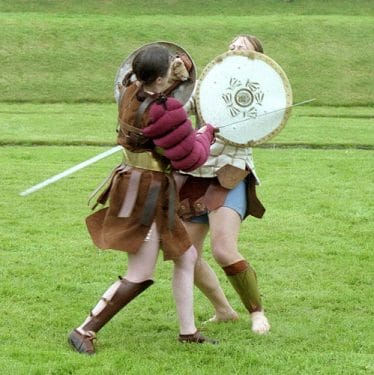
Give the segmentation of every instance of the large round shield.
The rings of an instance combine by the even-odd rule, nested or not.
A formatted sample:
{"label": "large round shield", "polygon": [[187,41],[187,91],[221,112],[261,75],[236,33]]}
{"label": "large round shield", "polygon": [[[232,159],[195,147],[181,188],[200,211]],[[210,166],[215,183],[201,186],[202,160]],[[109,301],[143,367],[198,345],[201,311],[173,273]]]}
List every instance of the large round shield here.
{"label": "large round shield", "polygon": [[[160,45],[167,48],[170,54],[171,60],[175,57],[179,56],[183,54],[187,55],[192,64],[191,70],[189,72],[189,79],[180,83],[172,92],[170,96],[174,97],[180,101],[184,104],[189,100],[194,90],[196,81],[196,67],[191,57],[186,50],[179,46],[173,43],[164,41],[159,41],[144,45],[134,51],[127,57],[124,60],[120,66],[116,75],[114,85],[114,96],[118,104],[120,97],[120,87],[125,76],[125,75],[131,71],[132,62],[137,53],[143,49],[149,46],[154,45]],[[131,80],[136,80],[135,75],[131,75]]]}
{"label": "large round shield", "polygon": [[196,94],[196,105],[199,116],[206,122],[218,127],[220,131],[215,135],[229,144],[244,146],[253,146],[265,142],[277,134],[284,126],[290,114],[292,103],[292,90],[286,75],[279,65],[270,58],[263,54],[251,51],[230,51],[219,56],[206,66],[197,85]]}

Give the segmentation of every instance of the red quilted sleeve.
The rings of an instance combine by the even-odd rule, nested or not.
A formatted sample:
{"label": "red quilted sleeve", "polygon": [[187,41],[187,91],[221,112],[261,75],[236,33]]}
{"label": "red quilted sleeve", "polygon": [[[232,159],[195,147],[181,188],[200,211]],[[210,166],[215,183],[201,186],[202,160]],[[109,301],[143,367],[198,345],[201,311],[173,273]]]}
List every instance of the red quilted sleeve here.
{"label": "red quilted sleeve", "polygon": [[207,124],[204,132],[198,132],[194,130],[181,103],[177,100],[173,98],[168,98],[166,102],[152,104],[149,111],[149,125],[143,129],[143,134],[153,140],[154,144],[164,150],[164,156],[170,160],[174,169],[179,169],[185,171],[191,171],[202,165],[207,159],[209,155],[210,145],[214,138],[214,126]]}

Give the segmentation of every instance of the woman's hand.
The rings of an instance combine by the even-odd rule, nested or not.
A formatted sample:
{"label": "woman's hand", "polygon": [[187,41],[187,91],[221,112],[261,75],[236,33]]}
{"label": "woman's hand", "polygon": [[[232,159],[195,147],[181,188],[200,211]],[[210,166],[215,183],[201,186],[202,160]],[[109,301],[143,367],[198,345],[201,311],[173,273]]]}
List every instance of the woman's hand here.
{"label": "woman's hand", "polygon": [[203,133],[208,130],[209,126],[211,128],[213,128],[213,133],[217,133],[219,132],[219,128],[215,127],[214,126],[209,124],[206,124],[200,128],[199,129],[197,132],[198,133]]}

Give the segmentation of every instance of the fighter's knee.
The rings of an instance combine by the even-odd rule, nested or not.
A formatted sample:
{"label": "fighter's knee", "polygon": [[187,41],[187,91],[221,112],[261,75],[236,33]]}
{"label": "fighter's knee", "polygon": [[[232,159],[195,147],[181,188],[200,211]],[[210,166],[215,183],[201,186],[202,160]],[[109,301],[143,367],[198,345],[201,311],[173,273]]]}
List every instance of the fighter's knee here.
{"label": "fighter's knee", "polygon": [[212,254],[217,263],[221,266],[225,266],[233,263],[243,258],[241,256],[238,252],[235,247],[227,247],[217,246],[212,249]]}
{"label": "fighter's knee", "polygon": [[237,244],[235,240],[228,237],[228,236],[215,234],[212,238],[211,240],[211,244],[213,251],[218,252],[216,253],[230,251],[230,249],[235,249],[237,248]]}
{"label": "fighter's knee", "polygon": [[193,246],[191,246],[183,255],[173,261],[176,266],[184,265],[188,265],[190,264],[195,265],[198,258],[198,254],[196,248]]}
{"label": "fighter's knee", "polygon": [[222,265],[226,264],[228,256],[227,252],[225,252],[223,248],[219,247],[214,247],[212,250],[212,254],[215,260],[218,264]]}
{"label": "fighter's knee", "polygon": [[195,264],[197,262],[198,256],[199,258],[198,252],[194,246],[191,246],[186,253],[186,257],[187,256],[189,261]]}

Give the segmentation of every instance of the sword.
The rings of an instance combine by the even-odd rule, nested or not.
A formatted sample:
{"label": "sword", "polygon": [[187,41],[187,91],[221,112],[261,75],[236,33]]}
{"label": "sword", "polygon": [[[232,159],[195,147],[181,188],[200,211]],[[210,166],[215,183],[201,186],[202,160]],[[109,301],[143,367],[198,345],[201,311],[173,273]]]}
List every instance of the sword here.
{"label": "sword", "polygon": [[[293,107],[309,103],[316,100],[316,98],[312,98],[314,99],[310,99],[300,102],[296,103],[286,107],[274,110],[271,111],[258,116],[257,118],[253,119],[254,121],[258,119],[259,118],[266,116],[270,114],[282,111],[287,109]],[[246,119],[239,120],[231,123],[216,127],[219,129],[237,124],[243,122],[252,120],[250,118],[246,118]]]}
{"label": "sword", "polygon": [[79,170],[84,168],[94,163],[115,153],[123,149],[123,146],[116,146],[87,160],[76,165],[60,173],[49,178],[48,179],[37,184],[20,193],[21,196],[25,196],[41,189],[61,179],[78,171]]}
{"label": "sword", "polygon": [[[72,167],[37,184],[18,194],[21,196],[25,196],[37,191],[70,175],[92,164],[113,154],[123,149],[123,146],[116,146],[89,159]],[[305,104],[316,100],[316,98],[311,99],[296,103],[287,107],[286,107],[268,112],[257,117],[257,119],[268,115],[277,112],[293,107]],[[247,118],[218,127],[218,129],[222,128],[250,120]]]}

